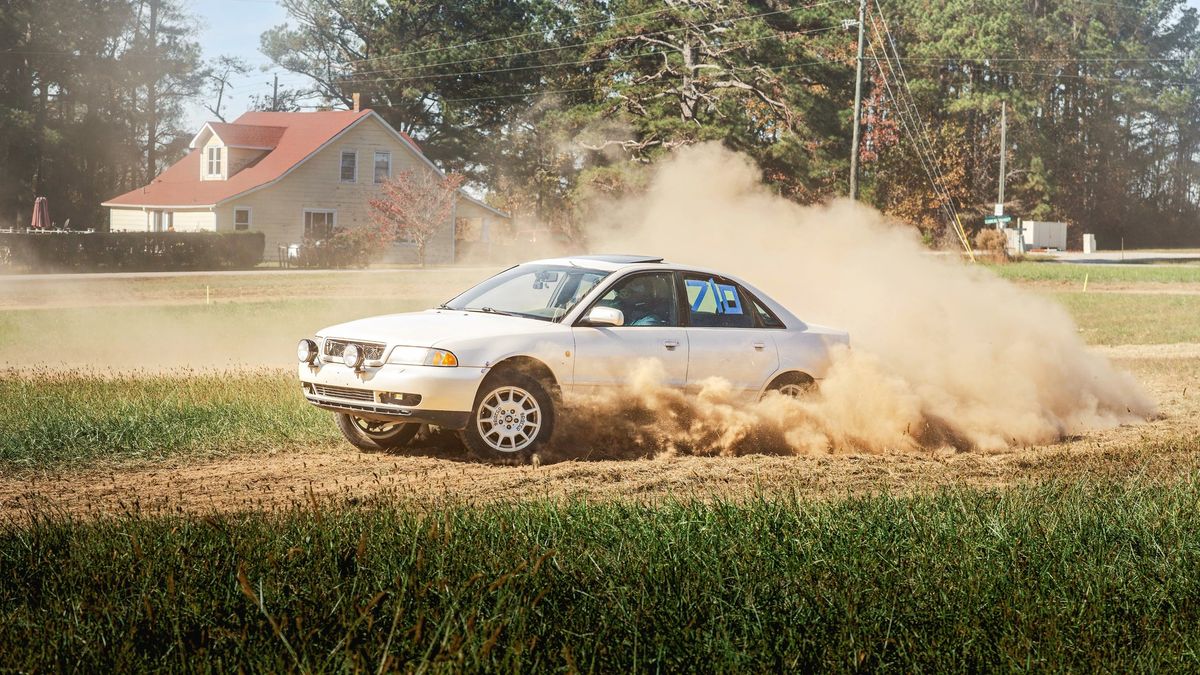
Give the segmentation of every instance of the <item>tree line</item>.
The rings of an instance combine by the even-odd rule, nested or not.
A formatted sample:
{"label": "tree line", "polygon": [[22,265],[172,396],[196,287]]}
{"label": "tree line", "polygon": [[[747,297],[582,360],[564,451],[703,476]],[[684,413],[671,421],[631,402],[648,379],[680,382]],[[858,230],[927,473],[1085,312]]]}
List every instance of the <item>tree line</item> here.
{"label": "tree line", "polygon": [[[358,92],[393,125],[417,138],[436,163],[485,189],[494,204],[573,237],[588,220],[591,197],[641,190],[647,168],[679,146],[714,140],[752,156],[778,194],[808,204],[847,192],[854,83],[857,1],[809,0],[803,3],[738,0],[454,0],[280,0],[290,19],[263,34],[261,49],[277,66],[310,78],[312,103],[347,107]],[[1066,220],[1100,236],[1101,246],[1199,244],[1200,142],[1200,29],[1195,11],[1179,0],[883,0],[868,10],[864,114],[860,152],[861,198],[937,240],[954,213],[974,229],[997,198],[1000,102],[1008,107],[1007,212],[1040,220]],[[203,61],[179,0],[13,0],[0,10],[2,81],[0,85],[0,222],[45,193],[57,207],[98,219],[101,199],[140,184],[182,153],[194,129],[180,129],[182,104],[199,96],[211,110],[231,63]],[[288,92],[287,107],[297,107],[301,92]]]}

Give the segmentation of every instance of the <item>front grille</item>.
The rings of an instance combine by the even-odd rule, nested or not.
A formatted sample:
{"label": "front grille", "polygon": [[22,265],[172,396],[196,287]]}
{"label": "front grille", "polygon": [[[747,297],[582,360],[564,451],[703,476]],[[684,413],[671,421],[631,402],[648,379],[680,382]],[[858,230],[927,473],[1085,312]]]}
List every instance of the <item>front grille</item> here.
{"label": "front grille", "polygon": [[360,401],[375,402],[374,392],[370,390],[331,386],[316,384],[311,384],[312,392],[318,396]]}
{"label": "front grille", "polygon": [[340,359],[347,345],[354,344],[364,351],[364,360],[369,361],[381,361],[386,345],[381,343],[333,339],[327,339],[324,341],[323,352],[327,360],[335,360]]}

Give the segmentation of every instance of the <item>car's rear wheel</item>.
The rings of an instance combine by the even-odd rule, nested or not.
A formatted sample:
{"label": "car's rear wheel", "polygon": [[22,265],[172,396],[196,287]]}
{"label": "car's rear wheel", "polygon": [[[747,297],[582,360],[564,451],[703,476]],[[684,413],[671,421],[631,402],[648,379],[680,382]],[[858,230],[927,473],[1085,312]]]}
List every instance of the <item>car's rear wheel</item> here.
{"label": "car's rear wheel", "polygon": [[776,391],[785,396],[793,398],[804,398],[809,396],[817,390],[817,384],[812,378],[801,373],[786,373],[773,380],[767,391]]}
{"label": "car's rear wheel", "polygon": [[555,415],[553,399],[546,387],[537,379],[519,371],[510,370],[497,372],[488,376],[480,387],[467,427],[462,432],[463,442],[475,456],[493,462],[516,464],[523,463],[547,444],[553,432]]}
{"label": "car's rear wheel", "polygon": [[408,445],[416,435],[421,425],[417,423],[384,422],[367,420],[343,413],[336,414],[338,428],[350,443],[361,450],[372,452],[392,450]]}

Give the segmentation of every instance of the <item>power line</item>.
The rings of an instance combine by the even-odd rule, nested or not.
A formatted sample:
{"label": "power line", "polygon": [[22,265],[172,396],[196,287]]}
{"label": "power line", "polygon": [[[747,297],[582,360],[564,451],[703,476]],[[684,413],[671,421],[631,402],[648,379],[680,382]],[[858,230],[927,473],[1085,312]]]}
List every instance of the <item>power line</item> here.
{"label": "power line", "polygon": [[[597,87],[574,88],[553,90],[539,90],[513,94],[465,98],[439,99],[444,102],[467,102],[505,98],[514,98],[539,96],[567,93],[592,92],[597,91]],[[844,60],[832,59],[822,59],[772,68],[762,68],[758,70],[776,73],[799,68],[830,63],[847,65]]]}
{"label": "power line", "polygon": [[[1200,86],[1200,80],[1184,80],[1168,77],[1154,77],[1131,74],[1126,76],[1121,76],[1065,73],[1061,72],[1001,69],[989,68],[985,74],[1025,75],[1061,79],[1069,79],[1118,83],[1153,83],[1166,85],[1187,86]],[[934,64],[924,65],[919,64],[914,67],[929,69],[941,67]]]}
{"label": "power line", "polygon": [[[460,43],[453,45],[347,61],[340,64],[346,66],[389,59],[421,55],[468,47],[473,47],[500,42],[508,42],[531,36],[543,36],[550,31],[541,30],[480,41]],[[571,25],[571,29],[608,23],[613,24],[631,19],[660,14],[671,11],[674,7],[665,7],[655,10],[616,17],[610,17]],[[489,58],[500,58],[539,53],[606,42],[603,40],[598,42],[582,42],[556,47],[467,60],[428,64],[429,66],[452,65]],[[752,15],[746,15],[724,19],[714,23],[722,23],[734,20],[747,19],[811,9],[834,4],[845,4],[846,0],[827,0],[812,5],[784,10],[778,10]]]}
{"label": "power line", "polygon": [[[837,4],[844,4],[846,0],[827,0],[816,4],[803,7],[735,16],[689,26],[637,34],[625,34],[609,38],[579,42],[518,52],[511,52],[429,64],[420,64],[394,68],[382,68],[377,70],[353,71],[354,76],[378,73],[396,73],[425,68],[431,68],[449,65],[458,65],[483,61],[514,58],[520,56],[529,56],[575,48],[607,44],[635,37],[655,37],[675,34],[697,27],[713,26],[744,21],[769,16],[813,9],[823,6]],[[352,65],[363,61],[348,61],[338,65]],[[798,31],[791,34],[805,34],[805,31]]]}
{"label": "power line", "polygon": [[[395,83],[452,77],[499,74],[513,72],[542,70],[564,66],[574,66],[613,61],[612,55],[594,58],[553,63],[480,70],[472,70],[444,73],[435,73],[411,76],[371,78],[355,75],[347,79],[335,80],[340,84],[369,83],[384,82]],[[777,37],[773,34],[727,43],[721,47],[735,47]],[[675,52],[666,50],[652,50],[640,54],[632,55],[628,59],[663,55]],[[795,33],[793,35],[821,33],[840,29],[840,26],[829,26]]]}
{"label": "power line", "polygon": [[[937,155],[929,138],[928,130],[921,119],[906,79],[897,64],[893,65],[888,50],[889,43],[895,53],[896,47],[884,22],[882,31],[887,32],[889,40],[885,40],[874,15],[870,14],[871,28],[881,43],[885,62],[892,74],[891,78],[880,68],[880,73],[885,89],[895,108],[902,127],[911,140],[933,189],[946,213],[951,225],[967,253],[971,255],[970,245],[962,228],[952,198],[945,184],[945,178],[937,162]],[[896,90],[901,92],[900,97],[893,92],[890,79],[897,79]],[[878,64],[874,42],[869,46],[872,54]],[[876,7],[875,11],[883,21],[882,12]],[[908,98],[900,102],[906,92]],[[900,88],[903,81],[904,89]]]}
{"label": "power line", "polygon": [[1181,62],[1189,61],[1191,57],[1129,58],[1112,57],[1100,58],[1072,58],[1064,59],[1053,57],[1008,57],[1004,56],[986,57],[969,57],[953,55],[940,57],[903,57],[897,60],[904,62],[917,63],[957,62],[964,63],[1015,62],[1045,62],[1069,64],[1076,63],[1122,63],[1126,62],[1135,63]]}
{"label": "power line", "polygon": [[[386,59],[406,57],[439,52],[468,47],[473,47],[500,42],[504,42],[532,36],[538,36],[545,35],[547,31],[542,30],[478,41],[459,43],[457,44],[376,57],[348,61],[341,65],[352,65],[358,63],[367,63]],[[626,20],[646,16],[658,14],[668,11],[673,8],[665,7],[660,9],[617,17],[611,17],[594,21],[575,24],[572,28]]]}

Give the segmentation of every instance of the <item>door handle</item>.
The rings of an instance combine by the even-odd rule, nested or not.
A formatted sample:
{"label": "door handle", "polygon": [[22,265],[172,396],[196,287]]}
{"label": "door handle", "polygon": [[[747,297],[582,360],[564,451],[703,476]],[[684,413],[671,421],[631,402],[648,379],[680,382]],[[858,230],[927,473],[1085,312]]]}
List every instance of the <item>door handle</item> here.
{"label": "door handle", "polygon": [[765,348],[765,343],[761,342],[757,342],[753,343],[753,348],[758,351],[763,351]]}
{"label": "door handle", "polygon": [[669,340],[665,340],[663,344],[668,351],[674,351],[679,345],[679,341],[671,339]]}

